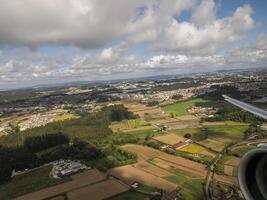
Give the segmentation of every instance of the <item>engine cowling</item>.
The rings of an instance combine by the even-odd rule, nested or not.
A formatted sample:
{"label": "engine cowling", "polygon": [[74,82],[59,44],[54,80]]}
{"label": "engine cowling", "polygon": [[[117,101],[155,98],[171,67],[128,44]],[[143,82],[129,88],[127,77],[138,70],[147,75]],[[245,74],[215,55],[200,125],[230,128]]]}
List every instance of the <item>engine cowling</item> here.
{"label": "engine cowling", "polygon": [[239,165],[238,170],[238,179],[240,187],[241,190],[246,200],[267,200],[267,148],[266,144],[259,144],[258,147],[246,153],[242,158]]}

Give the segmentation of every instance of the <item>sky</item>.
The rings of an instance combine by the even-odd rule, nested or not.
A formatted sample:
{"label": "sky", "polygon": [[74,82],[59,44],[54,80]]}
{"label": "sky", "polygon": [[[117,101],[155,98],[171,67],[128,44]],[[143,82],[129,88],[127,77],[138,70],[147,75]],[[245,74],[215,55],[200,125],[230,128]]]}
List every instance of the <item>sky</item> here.
{"label": "sky", "polygon": [[25,0],[0,0],[0,89],[16,88],[44,84],[51,84],[78,81],[108,80],[171,74],[178,74],[213,71],[217,70],[257,68],[267,68],[267,0],[141,0]]}

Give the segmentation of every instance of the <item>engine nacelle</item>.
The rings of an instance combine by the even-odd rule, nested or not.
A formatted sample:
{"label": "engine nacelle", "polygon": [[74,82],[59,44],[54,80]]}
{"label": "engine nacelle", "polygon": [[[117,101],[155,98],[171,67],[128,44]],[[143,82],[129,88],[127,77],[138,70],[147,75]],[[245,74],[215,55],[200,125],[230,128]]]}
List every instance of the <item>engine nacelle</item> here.
{"label": "engine nacelle", "polygon": [[246,153],[242,158],[239,165],[238,170],[238,179],[240,187],[241,190],[246,200],[267,200],[267,145],[265,144],[259,144],[258,147]]}

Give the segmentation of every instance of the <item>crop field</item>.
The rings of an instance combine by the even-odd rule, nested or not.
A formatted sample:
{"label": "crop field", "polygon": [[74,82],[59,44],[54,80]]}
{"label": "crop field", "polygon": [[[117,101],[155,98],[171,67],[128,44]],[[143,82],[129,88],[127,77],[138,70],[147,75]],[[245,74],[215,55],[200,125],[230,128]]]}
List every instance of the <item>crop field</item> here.
{"label": "crop field", "polygon": [[52,168],[52,164],[48,166],[43,167],[33,170],[32,170],[23,174],[15,176],[9,183],[0,186],[0,199],[2,200],[14,198],[21,195],[31,192],[32,192],[51,186],[62,183],[66,181],[67,181],[71,180],[67,178],[65,179],[53,179],[49,177],[49,174]]}
{"label": "crop field", "polygon": [[238,155],[240,157],[241,157],[247,152],[250,150],[254,149],[256,147],[251,146],[244,145],[236,147],[235,147],[231,149],[231,151]]}
{"label": "crop field", "polygon": [[201,144],[216,151],[222,151],[225,146],[226,145],[232,142],[236,142],[241,140],[243,137],[244,132],[247,130],[248,126],[249,125],[245,124],[236,122],[225,121],[227,122],[216,122],[206,123],[205,127],[206,127],[208,135],[208,138],[198,142]]}
{"label": "crop field", "polygon": [[101,182],[86,186],[70,192],[67,193],[68,200],[78,200],[76,199],[83,200],[88,200],[88,197],[90,197],[90,199],[99,200],[105,199],[119,194],[125,192],[129,190],[129,187],[119,181],[110,179],[110,180],[103,181]]}
{"label": "crop field", "polygon": [[199,98],[197,99],[190,100],[188,101],[180,102],[175,104],[164,106],[163,109],[166,113],[172,113],[176,115],[176,116],[189,115],[192,113],[188,113],[187,110],[190,106],[194,106],[198,103],[203,103],[207,101],[204,100]]}
{"label": "crop field", "polygon": [[140,115],[138,116],[143,117],[148,114],[148,115],[151,114],[162,114],[162,112],[161,108],[155,106],[149,107],[143,104],[136,102],[128,102],[124,101],[122,102],[126,108],[128,108],[129,111],[134,112],[134,113]]}
{"label": "crop field", "polygon": [[152,148],[144,146],[130,144],[128,145],[124,145],[123,147],[128,150],[137,153],[140,160],[148,160],[152,158],[158,158],[161,162],[166,164],[168,166],[175,166],[175,168],[179,169],[192,174],[193,175],[200,177],[204,177],[206,174],[206,166],[202,164],[176,156],[168,154]]}
{"label": "crop field", "polygon": [[232,176],[234,168],[233,166],[225,165],[224,166],[224,174],[230,176]]}
{"label": "crop field", "polygon": [[197,154],[202,152],[206,149],[201,146],[196,144],[190,144],[178,150],[180,151],[192,154]]}
{"label": "crop field", "polygon": [[145,138],[147,136],[151,136],[161,134],[161,131],[158,129],[152,126],[146,126],[142,127],[130,130],[124,131],[126,133],[131,134],[139,138]]}
{"label": "crop field", "polygon": [[136,182],[154,187],[163,189],[169,192],[170,192],[176,189],[176,184],[170,182],[164,179],[142,170],[130,165],[125,165],[127,166],[117,167],[109,170],[108,173],[109,174],[119,179],[128,184],[132,184]]}
{"label": "crop field", "polygon": [[203,200],[205,199],[204,190],[205,180],[203,179],[192,179],[185,182],[180,186],[178,187],[183,198],[187,200]]}
{"label": "crop field", "polygon": [[143,200],[148,197],[146,196],[148,195],[145,195],[141,193],[133,191],[127,191],[129,192],[125,192],[119,195],[109,198],[107,199],[110,200]]}
{"label": "crop field", "polygon": [[170,133],[172,134],[166,134],[154,137],[152,138],[162,143],[170,145],[173,145],[180,142],[183,142],[187,139],[183,137],[176,134]]}
{"label": "crop field", "polygon": [[225,162],[225,164],[233,166],[238,166],[240,161],[240,158],[235,157],[231,157],[228,161]]}
{"label": "crop field", "polygon": [[214,178],[216,181],[232,185],[238,186],[238,181],[236,177],[229,176],[223,175],[214,174]]}
{"label": "crop field", "polygon": [[110,126],[110,127],[114,133],[115,132],[129,130],[139,128],[144,126],[148,126],[149,124],[143,120],[141,119],[132,119],[130,120],[124,120],[120,122],[112,122]]}
{"label": "crop field", "polygon": [[[71,176],[72,180],[65,183],[59,184],[55,186],[49,187],[46,185],[47,188],[18,197],[17,200],[29,200],[44,199],[58,195],[79,188],[101,181],[105,180],[107,176],[103,173],[95,169],[91,169],[93,170],[88,170],[78,174]],[[30,181],[27,182],[29,183],[23,183],[27,186],[36,186],[34,184],[32,185]],[[37,185],[43,182],[39,182],[35,184]],[[32,177],[31,177],[29,178],[34,178]],[[50,180],[55,180],[53,179],[52,179]]]}
{"label": "crop field", "polygon": [[197,142],[200,143],[202,145],[203,145],[208,148],[210,148],[214,150],[219,152],[223,150],[225,146],[226,145],[231,142],[233,141],[230,139],[229,139],[222,137],[208,137],[210,138]]}

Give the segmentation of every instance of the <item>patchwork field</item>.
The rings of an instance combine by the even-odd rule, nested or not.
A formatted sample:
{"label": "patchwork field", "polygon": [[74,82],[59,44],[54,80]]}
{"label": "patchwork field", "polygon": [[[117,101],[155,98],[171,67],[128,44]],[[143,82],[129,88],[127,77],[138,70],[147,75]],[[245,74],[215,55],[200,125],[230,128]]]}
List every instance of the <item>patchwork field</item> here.
{"label": "patchwork field", "polygon": [[176,116],[189,115],[192,113],[187,112],[187,109],[192,106],[194,106],[198,103],[202,103],[206,102],[205,100],[198,98],[199,99],[188,100],[190,101],[179,102],[175,104],[164,106],[163,109],[166,113],[172,113],[176,115]]}
{"label": "patchwork field", "polygon": [[208,137],[210,138],[197,142],[202,145],[203,145],[208,148],[212,148],[211,149],[216,151],[218,152],[222,151],[227,144],[233,141],[233,140],[222,137]]}
{"label": "patchwork field", "polygon": [[154,187],[163,189],[169,192],[174,191],[176,188],[176,184],[170,182],[163,179],[159,177],[149,173],[130,165],[125,165],[127,166],[117,167],[109,170],[108,173],[109,174],[113,176],[118,178],[124,182],[128,184],[132,184],[136,182],[141,183],[145,185],[153,186]]}
{"label": "patchwork field", "polygon": [[[55,186],[50,187],[34,192],[15,198],[18,200],[34,200],[45,199],[51,197],[74,190],[78,188],[84,187],[91,184],[101,181],[103,181],[106,179],[106,175],[103,173],[95,169],[91,169],[93,170],[88,170],[78,174],[71,176],[72,180]],[[28,184],[25,185],[29,185],[29,182]]]}
{"label": "patchwork field", "polygon": [[[108,171],[108,174],[118,178],[124,182],[128,184],[132,184],[136,182],[154,187],[163,189],[169,192],[175,191],[178,186],[181,193],[185,195],[188,193],[194,196],[195,188],[198,191],[202,191],[204,185],[194,184],[196,180],[202,180],[206,175],[206,166],[183,158],[167,154],[163,152],[144,146],[129,144],[122,147],[138,154],[138,161],[136,164],[113,168]],[[184,199],[197,199],[187,197]]]}
{"label": "patchwork field", "polygon": [[139,160],[148,160],[152,158],[157,158],[161,160],[165,163],[170,163],[176,167],[178,169],[180,169],[188,172],[191,173],[196,176],[201,177],[205,177],[206,173],[206,166],[202,164],[176,156],[171,155],[149,147],[139,145],[127,144],[129,145],[125,145],[122,147],[130,151],[137,153],[138,155]]}
{"label": "patchwork field", "polygon": [[247,124],[236,122],[227,121],[223,122],[214,122],[204,123],[207,130],[208,136],[208,138],[198,142],[201,144],[207,147],[219,152],[222,151],[225,146],[226,145],[232,142],[237,142],[241,140],[242,140],[244,132],[247,130],[248,126]]}

